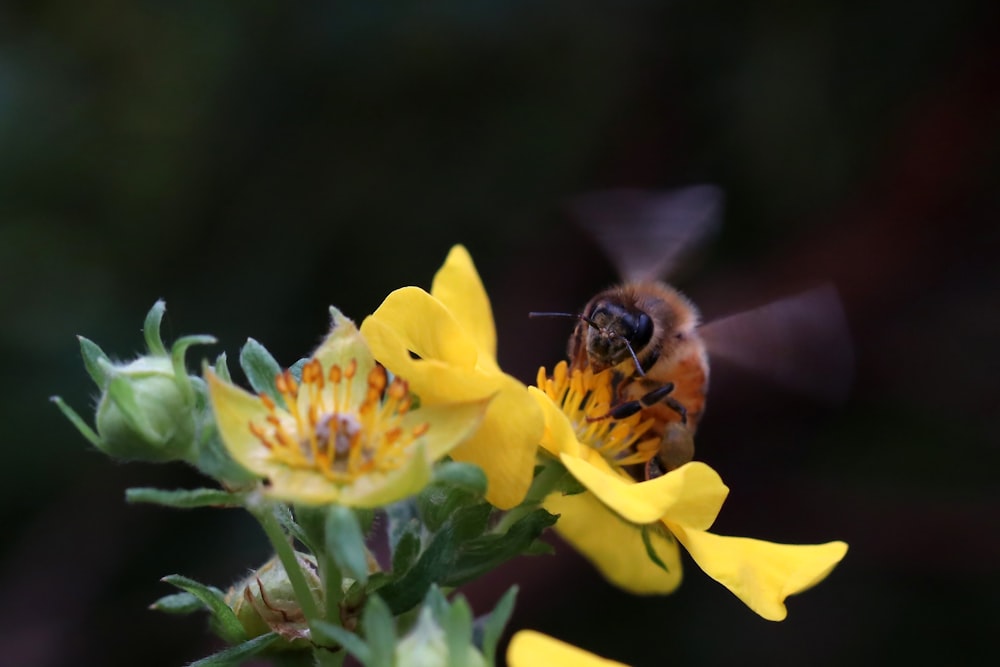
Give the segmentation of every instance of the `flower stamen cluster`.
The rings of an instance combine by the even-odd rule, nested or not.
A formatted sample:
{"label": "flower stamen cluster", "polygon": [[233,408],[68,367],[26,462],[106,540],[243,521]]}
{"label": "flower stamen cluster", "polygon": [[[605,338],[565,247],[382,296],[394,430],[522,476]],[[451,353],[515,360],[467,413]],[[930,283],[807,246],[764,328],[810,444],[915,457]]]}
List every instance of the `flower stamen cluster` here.
{"label": "flower stamen cluster", "polygon": [[409,387],[405,380],[396,377],[389,383],[384,367],[376,365],[368,372],[366,395],[356,406],[352,400],[352,381],[357,371],[357,362],[354,358],[343,368],[338,364],[333,364],[325,375],[319,360],[313,359],[304,365],[300,383],[286,370],[275,378],[275,387],[287,407],[287,411],[280,409],[273,399],[262,393],[258,395],[267,412],[263,420],[249,421],[250,431],[271,454],[275,461],[292,468],[313,469],[335,483],[346,484],[372,472],[388,472],[404,465],[415,440],[426,433],[431,425],[424,421],[406,429],[401,422],[411,407]]}
{"label": "flower stamen cluster", "polygon": [[554,367],[552,377],[548,376],[545,367],[538,369],[537,386],[560,408],[570,421],[579,442],[598,452],[611,465],[616,468],[644,464],[656,454],[659,444],[659,436],[645,437],[656,422],[652,419],[643,420],[640,412],[622,419],[609,419],[613,394],[610,369],[595,374],[590,367],[569,371],[567,361],[561,361]]}

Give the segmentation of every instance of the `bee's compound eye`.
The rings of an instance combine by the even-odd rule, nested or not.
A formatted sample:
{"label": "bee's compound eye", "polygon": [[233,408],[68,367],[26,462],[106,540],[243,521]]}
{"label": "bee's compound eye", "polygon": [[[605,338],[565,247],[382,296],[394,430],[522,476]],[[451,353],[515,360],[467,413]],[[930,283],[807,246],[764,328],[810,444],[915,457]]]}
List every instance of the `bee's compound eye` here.
{"label": "bee's compound eye", "polygon": [[639,348],[647,344],[652,337],[653,331],[653,323],[651,318],[644,312],[640,312],[634,321],[634,333],[630,340],[635,347]]}

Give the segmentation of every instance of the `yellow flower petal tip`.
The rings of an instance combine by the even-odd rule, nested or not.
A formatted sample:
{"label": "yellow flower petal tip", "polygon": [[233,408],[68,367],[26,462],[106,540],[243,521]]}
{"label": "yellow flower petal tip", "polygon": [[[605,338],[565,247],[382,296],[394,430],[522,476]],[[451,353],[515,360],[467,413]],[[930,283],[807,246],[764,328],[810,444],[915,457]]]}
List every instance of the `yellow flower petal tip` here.
{"label": "yellow flower petal tip", "polygon": [[502,372],[496,361],[496,335],[490,303],[471,258],[463,246],[455,246],[434,278],[430,293],[416,287],[406,287],[392,292],[360,327],[376,359],[394,374],[405,377],[423,406],[492,398],[483,420],[482,427],[451,452],[455,460],[476,464],[483,469],[488,479],[487,500],[498,508],[509,509],[522,501],[531,483],[537,447],[545,427],[541,411],[522,383]]}
{"label": "yellow flower petal tip", "polygon": [[848,545],[840,540],[816,545],[779,544],[750,538],[722,536],[702,531],[685,529],[679,526],[671,526],[672,530],[701,569],[728,589],[749,607],[765,619],[779,621],[788,616],[784,602],[787,597],[804,591],[821,582],[846,555]]}
{"label": "yellow flower petal tip", "polygon": [[307,504],[339,503],[359,507],[382,506],[418,492],[430,480],[433,463],[453,449],[480,425],[491,397],[444,406],[414,408],[407,380],[397,376],[390,380],[384,368],[376,363],[356,326],[337,310],[332,308],[333,329],[302,369],[298,378],[286,370],[275,377],[275,394],[253,395],[206,371],[206,379],[219,433],[229,454],[243,467],[265,480],[264,492],[278,499]]}
{"label": "yellow flower petal tip", "polygon": [[512,637],[507,652],[507,664],[511,667],[629,667],[623,663],[600,657],[570,644],[533,630],[520,630]]}

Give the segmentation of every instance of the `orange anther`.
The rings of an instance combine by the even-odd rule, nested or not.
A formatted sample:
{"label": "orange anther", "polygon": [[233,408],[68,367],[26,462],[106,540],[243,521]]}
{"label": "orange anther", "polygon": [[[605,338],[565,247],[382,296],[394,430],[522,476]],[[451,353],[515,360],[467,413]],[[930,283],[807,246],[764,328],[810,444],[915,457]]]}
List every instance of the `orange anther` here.
{"label": "orange anther", "polygon": [[335,364],[330,368],[329,373],[329,378],[332,383],[336,384],[340,382],[342,378],[342,371],[339,365]]}
{"label": "orange anther", "polygon": [[412,436],[415,438],[419,437],[425,434],[429,430],[430,426],[429,422],[425,422],[415,427],[412,431]]}
{"label": "orange anther", "polygon": [[345,375],[348,379],[352,379],[356,373],[357,367],[357,359],[352,358],[347,367],[345,371]]}

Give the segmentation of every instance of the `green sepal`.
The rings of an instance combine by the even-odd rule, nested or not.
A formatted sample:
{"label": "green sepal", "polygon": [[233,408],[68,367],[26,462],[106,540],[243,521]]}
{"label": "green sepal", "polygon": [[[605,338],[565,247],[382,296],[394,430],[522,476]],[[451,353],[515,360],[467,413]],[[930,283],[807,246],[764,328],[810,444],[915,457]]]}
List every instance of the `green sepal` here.
{"label": "green sepal", "polygon": [[[448,651],[448,667],[466,667],[469,653],[469,649],[472,639],[472,628],[473,622],[471,608],[464,597],[459,596],[452,602],[440,624],[445,632]],[[437,590],[436,586],[431,590]]]}
{"label": "green sepal", "polygon": [[648,556],[652,562],[664,571],[669,573],[670,571],[668,567],[657,554],[650,538],[650,526],[643,526],[641,529],[642,540]]}
{"label": "green sepal", "polygon": [[205,488],[193,489],[166,490],[153,488],[141,487],[126,489],[126,503],[151,503],[173,508],[184,509],[203,507],[238,507],[243,505],[243,495],[221,490]]}
{"label": "green sepal", "polygon": [[[218,341],[212,336],[206,335],[189,335],[176,340],[172,347],[170,355],[176,381],[178,387],[189,403],[193,403],[195,395],[192,379],[187,373],[185,358],[188,348],[194,345],[209,345],[214,344]],[[201,382],[200,378],[194,378]]]}
{"label": "green sepal", "polygon": [[350,508],[339,505],[331,505],[326,510],[325,533],[325,549],[333,558],[342,573],[364,586],[368,580],[368,572],[367,551],[361,526],[355,513]]}
{"label": "green sepal", "polygon": [[164,345],[160,332],[162,319],[166,308],[164,300],[158,299],[148,312],[145,318],[143,328],[143,333],[147,348],[151,354],[158,356],[167,356],[167,352]]}
{"label": "green sepal", "polygon": [[296,505],[293,514],[286,504],[275,504],[275,514],[283,526],[292,536],[303,544],[311,553],[316,554],[321,552],[326,539],[325,534],[326,508],[322,506]]}
{"label": "green sepal", "polygon": [[195,596],[204,604],[212,615],[213,621],[213,627],[220,637],[228,643],[235,644],[246,640],[245,630],[233,611],[226,602],[223,592],[218,589],[180,575],[168,575],[160,580]]}
{"label": "green sepal", "polygon": [[361,616],[361,623],[366,640],[371,652],[367,667],[393,667],[396,642],[395,622],[389,607],[378,595],[370,597]]}
{"label": "green sepal", "polygon": [[251,386],[256,392],[266,394],[279,405],[284,406],[284,401],[276,389],[275,380],[282,370],[279,364],[266,348],[253,338],[248,338],[240,353],[240,364]]}
{"label": "green sepal", "polygon": [[53,396],[49,398],[78,431],[82,435],[96,448],[103,451],[104,447],[103,442],[99,435],[90,427],[82,417],[58,396]]}
{"label": "green sepal", "polygon": [[186,592],[165,595],[148,606],[152,610],[177,615],[184,615],[206,609],[205,604],[193,594]]}
{"label": "green sepal", "polygon": [[231,457],[221,440],[212,417],[209,411],[202,427],[200,440],[192,464],[205,475],[214,479],[225,482],[229,485],[235,487],[253,484],[259,478],[244,468]]}
{"label": "green sepal", "polygon": [[82,336],[77,336],[81,350],[81,354],[85,368],[96,385],[102,389],[105,387],[110,378],[106,369],[112,366],[110,359],[98,345],[92,341]]}
{"label": "green sepal", "polygon": [[501,637],[512,613],[518,591],[518,586],[512,586],[502,597],[488,617],[481,623],[482,633],[481,641],[482,653],[491,667],[496,663],[495,655]]}
{"label": "green sepal", "polygon": [[252,639],[244,641],[205,658],[190,663],[187,667],[228,667],[241,664],[250,658],[261,654],[268,650],[269,648],[282,640],[281,636],[275,632],[271,632]]}
{"label": "green sepal", "polygon": [[225,382],[232,384],[232,379],[230,370],[228,366],[228,358],[226,352],[223,352],[218,355],[212,369],[219,378]]}
{"label": "green sepal", "polygon": [[366,666],[371,662],[371,650],[364,640],[357,635],[340,626],[335,625],[324,620],[314,620],[311,626],[314,633],[314,637],[322,645],[339,645],[360,662]]}
{"label": "green sepal", "polygon": [[293,364],[288,369],[291,374],[297,381],[301,381],[302,371],[304,367],[308,362],[310,358],[301,358]]}
{"label": "green sepal", "polygon": [[119,376],[112,378],[107,388],[108,396],[118,409],[129,427],[147,442],[154,443],[162,443],[166,438],[154,430],[143,412],[139,407],[131,384],[123,377]]}

